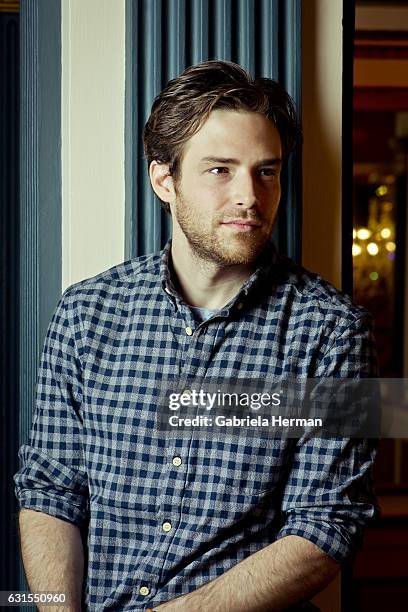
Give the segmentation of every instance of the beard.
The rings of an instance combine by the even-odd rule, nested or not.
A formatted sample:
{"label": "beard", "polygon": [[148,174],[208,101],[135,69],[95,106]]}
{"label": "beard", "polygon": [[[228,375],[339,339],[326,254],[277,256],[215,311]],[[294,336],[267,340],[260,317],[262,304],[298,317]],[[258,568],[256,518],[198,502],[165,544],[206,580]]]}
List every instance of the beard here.
{"label": "beard", "polygon": [[[224,213],[210,219],[203,219],[203,214],[194,209],[193,203],[184,198],[181,192],[177,189],[177,199],[175,205],[175,217],[189,244],[194,255],[202,260],[225,266],[230,265],[249,264],[255,261],[262,251],[271,236],[275,215],[270,218],[266,219],[257,212],[243,211],[228,214]],[[260,227],[255,227],[249,231],[232,231],[221,224],[233,220],[253,221],[260,224]]]}

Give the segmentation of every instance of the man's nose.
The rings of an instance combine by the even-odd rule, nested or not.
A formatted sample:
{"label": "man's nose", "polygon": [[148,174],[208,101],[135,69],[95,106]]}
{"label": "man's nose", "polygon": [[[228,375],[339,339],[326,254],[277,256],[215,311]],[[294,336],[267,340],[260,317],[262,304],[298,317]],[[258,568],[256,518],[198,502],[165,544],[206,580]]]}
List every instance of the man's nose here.
{"label": "man's nose", "polygon": [[233,190],[232,195],[233,203],[242,207],[250,208],[258,203],[256,179],[251,173],[238,173],[234,179]]}

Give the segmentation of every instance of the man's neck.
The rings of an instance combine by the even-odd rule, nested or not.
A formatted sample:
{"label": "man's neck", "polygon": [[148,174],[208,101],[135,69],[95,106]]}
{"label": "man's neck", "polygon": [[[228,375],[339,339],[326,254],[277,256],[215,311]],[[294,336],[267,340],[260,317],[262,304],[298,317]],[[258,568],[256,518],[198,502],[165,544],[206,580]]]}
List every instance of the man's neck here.
{"label": "man's neck", "polygon": [[192,306],[217,310],[226,305],[236,294],[251,274],[253,269],[253,265],[239,265],[223,266],[214,262],[206,261],[197,256],[188,245],[188,253],[173,242],[171,249],[172,264],[178,289],[186,302]]}

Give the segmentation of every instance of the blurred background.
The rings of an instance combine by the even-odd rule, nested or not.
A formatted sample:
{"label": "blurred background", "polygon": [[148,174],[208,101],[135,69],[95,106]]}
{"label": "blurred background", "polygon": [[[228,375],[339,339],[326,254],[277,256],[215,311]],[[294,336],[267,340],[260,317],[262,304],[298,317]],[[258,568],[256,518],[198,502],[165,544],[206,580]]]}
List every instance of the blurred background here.
{"label": "blurred background", "polygon": [[[381,378],[408,377],[408,251],[407,230],[408,108],[408,2],[382,2],[370,0],[357,0],[355,13],[353,131],[353,233],[352,237],[353,275],[353,294],[356,302],[364,305],[374,316]],[[366,533],[365,544],[355,563],[352,584],[354,604],[357,610],[406,610],[408,599],[408,439],[383,439],[374,472],[383,518]]]}

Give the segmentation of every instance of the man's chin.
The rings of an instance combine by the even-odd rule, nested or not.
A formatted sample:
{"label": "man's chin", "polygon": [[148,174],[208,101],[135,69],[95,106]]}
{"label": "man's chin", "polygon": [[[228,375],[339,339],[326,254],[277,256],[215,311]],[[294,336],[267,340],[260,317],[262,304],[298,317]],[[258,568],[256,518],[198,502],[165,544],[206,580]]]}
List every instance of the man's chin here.
{"label": "man's chin", "polygon": [[220,245],[220,248],[212,250],[212,257],[220,263],[226,265],[246,265],[254,263],[266,245],[268,237],[261,241],[259,240],[251,242],[245,241],[247,242],[233,241],[239,244]]}

